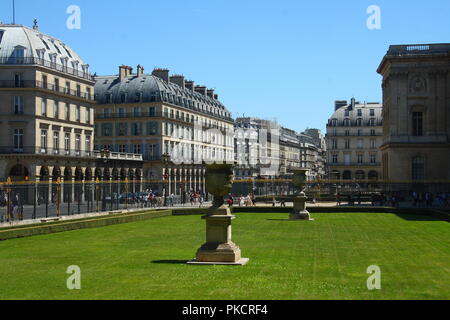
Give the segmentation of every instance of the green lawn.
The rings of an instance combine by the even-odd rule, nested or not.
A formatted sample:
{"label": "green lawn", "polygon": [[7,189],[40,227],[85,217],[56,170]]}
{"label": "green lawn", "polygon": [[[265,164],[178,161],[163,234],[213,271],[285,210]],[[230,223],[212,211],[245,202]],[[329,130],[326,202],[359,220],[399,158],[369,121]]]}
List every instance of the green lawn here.
{"label": "green lawn", "polygon": [[[88,229],[0,242],[0,299],[246,299],[250,300],[275,299],[450,299],[450,224],[426,217],[363,213],[335,214],[313,214],[314,222],[288,222],[286,214],[239,214],[233,225],[233,239],[241,247],[243,256],[251,259],[245,267],[185,265],[185,261],[194,258],[197,249],[204,241],[204,221],[197,216],[171,217],[94,229]],[[366,286],[368,275],[366,271],[369,265],[378,265],[382,272],[382,290],[370,292]],[[66,288],[66,268],[71,265],[80,265],[82,289],[71,291]]]}

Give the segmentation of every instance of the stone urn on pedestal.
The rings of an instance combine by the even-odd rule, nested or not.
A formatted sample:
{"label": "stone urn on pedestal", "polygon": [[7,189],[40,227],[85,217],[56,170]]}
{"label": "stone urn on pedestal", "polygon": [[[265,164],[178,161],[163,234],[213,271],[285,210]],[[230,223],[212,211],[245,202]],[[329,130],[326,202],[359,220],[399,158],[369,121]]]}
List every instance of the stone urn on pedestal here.
{"label": "stone urn on pedestal", "polygon": [[306,205],[307,197],[305,193],[306,179],[306,174],[308,171],[308,169],[296,169],[292,170],[293,174],[293,183],[297,190],[294,199],[294,208],[290,216],[290,220],[305,220],[310,221],[315,220],[311,218],[310,213],[306,209]]}
{"label": "stone urn on pedestal", "polygon": [[233,164],[212,164],[207,166],[205,177],[207,191],[214,196],[213,205],[208,210],[207,214],[201,218],[206,221],[206,242],[198,249],[195,260],[188,262],[189,264],[224,265],[244,265],[250,260],[241,256],[241,250],[232,240],[232,230],[231,223],[235,216],[231,214],[230,210],[225,204],[224,197],[230,194],[232,188],[233,172]]}

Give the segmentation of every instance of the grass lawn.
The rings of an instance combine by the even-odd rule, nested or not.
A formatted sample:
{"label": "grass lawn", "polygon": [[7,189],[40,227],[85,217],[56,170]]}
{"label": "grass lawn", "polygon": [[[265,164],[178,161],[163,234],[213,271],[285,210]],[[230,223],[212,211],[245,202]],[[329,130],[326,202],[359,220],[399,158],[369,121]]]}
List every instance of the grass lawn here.
{"label": "grass lawn", "polygon": [[[287,214],[238,214],[233,223],[233,240],[241,247],[243,256],[251,259],[245,267],[185,265],[186,261],[194,258],[196,251],[204,241],[205,223],[199,216],[171,217],[94,229],[88,229],[0,242],[0,299],[198,299],[202,300],[231,299],[261,300],[268,299],[450,299],[450,224],[431,218],[405,215],[356,213],[342,214],[314,214],[315,222],[286,222]],[[66,286],[67,266],[78,265],[81,269],[81,290],[69,291]],[[367,290],[366,282],[369,275],[365,272],[370,265],[378,265],[381,269],[382,290]]]}

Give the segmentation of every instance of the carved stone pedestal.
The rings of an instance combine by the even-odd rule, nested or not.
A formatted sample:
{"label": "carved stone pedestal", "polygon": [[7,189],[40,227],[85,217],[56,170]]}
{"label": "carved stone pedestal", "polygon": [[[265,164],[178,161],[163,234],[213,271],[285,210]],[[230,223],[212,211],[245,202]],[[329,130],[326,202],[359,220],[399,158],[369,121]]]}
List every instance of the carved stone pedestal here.
{"label": "carved stone pedestal", "polygon": [[232,232],[231,221],[236,217],[230,214],[230,210],[227,208],[222,207],[201,218],[206,220],[206,242],[197,252],[195,260],[188,262],[188,264],[237,265],[245,265],[250,260],[245,258],[241,258],[241,250],[236,244],[232,242]]}
{"label": "carved stone pedestal", "polygon": [[311,221],[315,220],[311,218],[310,214],[306,209],[306,203],[307,199],[306,195],[302,192],[300,195],[294,198],[294,208],[292,213],[290,214],[289,219],[292,220],[303,220]]}

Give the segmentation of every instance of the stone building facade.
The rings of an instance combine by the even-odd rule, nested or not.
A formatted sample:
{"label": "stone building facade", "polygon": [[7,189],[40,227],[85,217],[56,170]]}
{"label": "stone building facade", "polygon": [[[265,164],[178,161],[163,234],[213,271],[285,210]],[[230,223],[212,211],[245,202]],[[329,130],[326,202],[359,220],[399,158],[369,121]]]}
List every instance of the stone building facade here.
{"label": "stone building facade", "polygon": [[280,134],[281,126],[275,121],[251,117],[244,117],[235,119],[234,127],[234,131],[235,148],[234,152],[237,165],[235,169],[235,176],[239,179],[250,179],[254,178],[271,179],[279,176],[280,156]]}
{"label": "stone building facade", "polygon": [[[1,24],[0,29],[0,103],[2,107],[0,113],[0,178],[3,182],[9,178],[15,183],[32,183],[46,185],[41,188],[49,188],[51,192],[43,192],[50,197],[55,186],[55,181],[59,180],[65,190],[62,195],[65,201],[74,201],[74,197],[83,195],[83,201],[89,194],[83,190],[75,191],[71,184],[78,183],[91,182],[97,177],[103,179],[103,160],[98,168],[100,152],[94,153],[94,80],[89,71],[89,66],[68,46],[60,40],[40,32],[36,24],[32,29],[21,25],[9,25]],[[138,168],[128,162],[120,168],[134,174]],[[35,195],[23,192],[23,198],[28,202],[34,202]]]}
{"label": "stone building facade", "polygon": [[307,176],[308,180],[313,181],[324,179],[326,178],[326,145],[325,138],[321,132],[317,129],[307,129],[302,133],[298,135],[298,139],[300,144],[300,153],[301,167],[309,169]]}
{"label": "stone building facade", "polygon": [[220,101],[214,91],[203,86],[197,86],[180,75],[170,76],[168,69],[154,69],[151,74],[145,74],[143,67],[139,65],[135,74],[130,66],[119,66],[119,75],[109,76],[100,76],[96,78],[95,97],[97,104],[95,112],[95,144],[96,148],[119,152],[129,152],[143,155],[144,163],[144,186],[162,194],[184,195],[191,190],[205,192],[205,169],[204,162],[221,161],[233,162],[234,156],[233,120],[230,113]]}
{"label": "stone building facade", "polygon": [[341,182],[366,181],[378,181],[382,179],[381,155],[379,148],[382,144],[383,132],[382,105],[378,103],[362,103],[358,102],[353,98],[350,103],[342,103],[342,101],[336,101],[335,106],[335,111],[327,123],[327,132],[326,136],[327,148],[327,168],[329,179]]}
{"label": "stone building facade", "polygon": [[382,75],[383,100],[384,110],[383,142],[381,147],[383,166],[383,174],[387,182],[414,184],[430,190],[431,186],[443,191],[447,191],[450,179],[450,44],[428,44],[424,45],[398,45],[390,46],[378,69],[378,73]]}

